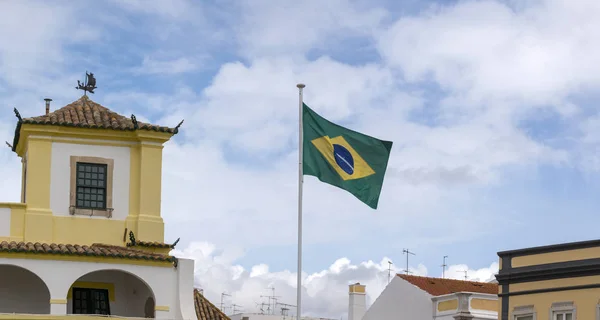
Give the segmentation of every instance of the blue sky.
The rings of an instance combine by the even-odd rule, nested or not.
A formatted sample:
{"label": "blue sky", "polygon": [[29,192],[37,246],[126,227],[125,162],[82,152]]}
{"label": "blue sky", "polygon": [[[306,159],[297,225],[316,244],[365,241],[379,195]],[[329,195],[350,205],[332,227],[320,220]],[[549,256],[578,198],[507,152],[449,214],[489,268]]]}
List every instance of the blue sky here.
{"label": "blue sky", "polygon": [[[348,282],[366,282],[370,300],[375,298],[386,284],[388,259],[394,261],[396,270],[404,269],[403,247],[418,254],[410,259],[410,269],[420,275],[441,276],[442,256],[449,255],[450,270],[446,274],[460,279],[467,268],[471,279],[488,280],[497,270],[496,251],[596,238],[600,133],[597,101],[600,84],[598,1],[567,2],[555,0],[509,1],[366,1],[360,0],[302,1],[234,0],[224,1],[110,1],[96,2],[32,1],[2,1],[0,9],[0,132],[6,141],[12,141],[16,120],[11,109],[16,106],[24,117],[44,113],[43,98],[51,97],[53,110],[77,99],[82,93],[73,88],[88,70],[96,74],[98,89],[91,99],[123,114],[136,113],[137,119],[172,126],[185,119],[182,130],[164,149],[163,204],[167,242],[181,237],[179,254],[196,259],[196,281],[215,302],[225,290],[249,312],[273,284],[288,303],[295,301],[296,236],[297,82],[306,83],[305,102],[322,116],[347,127],[395,142],[378,210],[373,211],[348,194],[307,176],[305,186],[304,260],[306,313],[339,318],[346,311]],[[19,201],[20,160],[7,148],[0,149],[1,201]]]}

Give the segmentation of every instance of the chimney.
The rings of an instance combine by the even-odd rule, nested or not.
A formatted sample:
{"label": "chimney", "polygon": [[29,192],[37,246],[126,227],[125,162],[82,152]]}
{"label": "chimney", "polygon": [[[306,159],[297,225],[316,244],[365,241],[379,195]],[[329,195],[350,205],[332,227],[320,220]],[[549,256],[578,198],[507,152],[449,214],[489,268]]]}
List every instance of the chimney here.
{"label": "chimney", "polygon": [[349,299],[348,320],[361,320],[366,312],[366,294],[365,285],[361,285],[359,282],[355,284],[349,285]]}
{"label": "chimney", "polygon": [[46,109],[44,110],[46,110],[45,114],[48,115],[50,111],[50,102],[53,100],[49,98],[45,98],[47,99],[44,99],[46,103],[46,106],[45,104]]}

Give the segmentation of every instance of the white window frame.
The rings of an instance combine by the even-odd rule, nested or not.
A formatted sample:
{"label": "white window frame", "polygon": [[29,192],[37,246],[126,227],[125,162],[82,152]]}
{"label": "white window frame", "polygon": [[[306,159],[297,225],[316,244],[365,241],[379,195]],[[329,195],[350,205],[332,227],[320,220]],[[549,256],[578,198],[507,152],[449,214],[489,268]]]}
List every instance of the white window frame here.
{"label": "white window frame", "polygon": [[[548,320],[555,320],[557,314],[561,314],[570,313],[572,314],[572,320],[576,320],[576,308],[573,302],[572,301],[569,301],[565,302],[557,302],[552,304],[550,311],[550,319]],[[564,316],[563,319],[564,320]]]}
{"label": "white window frame", "polygon": [[525,306],[518,306],[513,309],[512,315],[512,319],[515,320],[519,320],[520,317],[532,316],[532,320],[536,320],[537,318],[536,312],[534,306],[532,305],[527,305]]}

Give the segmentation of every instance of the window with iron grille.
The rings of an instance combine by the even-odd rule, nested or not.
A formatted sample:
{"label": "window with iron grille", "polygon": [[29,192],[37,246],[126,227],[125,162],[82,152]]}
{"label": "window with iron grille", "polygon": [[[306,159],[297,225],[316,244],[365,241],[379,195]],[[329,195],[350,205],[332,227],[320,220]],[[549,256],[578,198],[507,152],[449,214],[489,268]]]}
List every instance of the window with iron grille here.
{"label": "window with iron grille", "polygon": [[73,303],[73,314],[95,314],[110,315],[110,311],[108,290],[104,289],[73,288],[73,293],[72,297]]}
{"label": "window with iron grille", "polygon": [[106,210],[107,182],[107,164],[88,163],[78,162],[77,165],[76,190],[76,208],[87,209]]}

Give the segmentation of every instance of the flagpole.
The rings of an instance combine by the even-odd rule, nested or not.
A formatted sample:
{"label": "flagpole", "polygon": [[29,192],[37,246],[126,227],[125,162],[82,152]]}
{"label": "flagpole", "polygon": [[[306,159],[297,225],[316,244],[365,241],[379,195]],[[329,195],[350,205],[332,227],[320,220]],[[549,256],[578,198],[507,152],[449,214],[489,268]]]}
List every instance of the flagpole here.
{"label": "flagpole", "polygon": [[299,165],[298,188],[298,246],[297,269],[297,320],[301,320],[301,312],[302,310],[301,306],[302,270],[302,210],[303,188],[303,90],[305,86],[304,84],[297,84],[297,88],[299,89]]}

